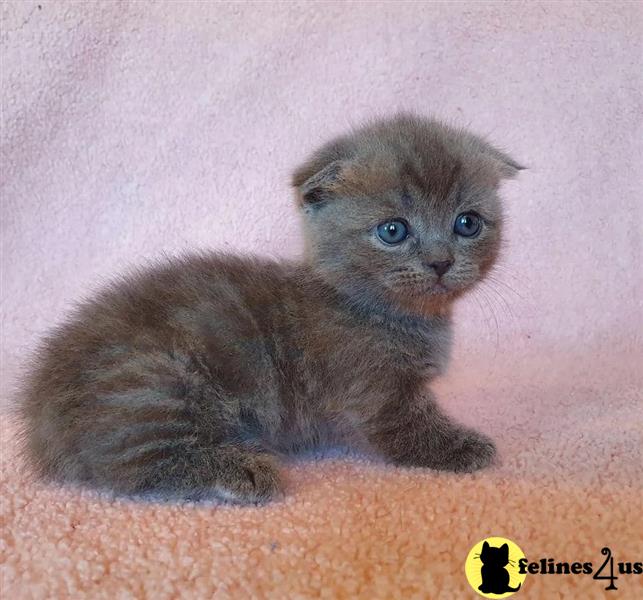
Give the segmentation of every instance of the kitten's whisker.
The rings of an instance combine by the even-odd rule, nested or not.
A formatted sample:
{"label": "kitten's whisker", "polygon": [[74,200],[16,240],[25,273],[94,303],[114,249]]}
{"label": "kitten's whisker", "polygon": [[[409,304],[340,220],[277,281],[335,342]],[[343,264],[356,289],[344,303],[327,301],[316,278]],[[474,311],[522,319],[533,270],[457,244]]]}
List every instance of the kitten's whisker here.
{"label": "kitten's whisker", "polygon": [[502,292],[496,286],[499,282],[492,278],[491,279],[482,281],[480,287],[485,290],[493,294],[498,303],[502,309],[504,314],[509,315],[513,320],[515,317],[511,302],[509,302]]}
{"label": "kitten's whisker", "polygon": [[486,279],[487,281],[503,287],[507,291],[511,292],[515,296],[521,300],[525,300],[524,296],[516,291],[512,286],[502,279],[493,275],[488,275]]}
{"label": "kitten's whisker", "polygon": [[524,279],[517,275],[508,267],[504,265],[495,265],[487,275],[487,279],[494,281],[505,287],[521,300],[525,300],[525,297],[511,286],[507,280],[514,281],[524,284]]}
{"label": "kitten's whisker", "polygon": [[512,320],[516,317],[510,304],[501,292],[488,282],[484,282],[482,286],[481,286],[483,291],[493,295],[492,297],[495,301],[495,306],[500,308],[505,316],[509,316]]}
{"label": "kitten's whisker", "polygon": [[[495,330],[495,343],[494,358],[497,353],[499,345],[499,326],[497,318],[495,313],[494,308],[484,288],[479,288],[480,294],[476,296],[481,300],[483,300],[486,306],[489,310],[494,326]],[[482,310],[482,313],[486,323],[490,322],[486,314],[486,311]]]}
{"label": "kitten's whisker", "polygon": [[[485,281],[491,281],[501,286],[514,297],[524,301],[526,300],[525,296],[517,291],[513,286],[515,278],[506,276],[501,274],[494,273],[492,272],[486,276]],[[521,286],[524,287],[524,284]]]}

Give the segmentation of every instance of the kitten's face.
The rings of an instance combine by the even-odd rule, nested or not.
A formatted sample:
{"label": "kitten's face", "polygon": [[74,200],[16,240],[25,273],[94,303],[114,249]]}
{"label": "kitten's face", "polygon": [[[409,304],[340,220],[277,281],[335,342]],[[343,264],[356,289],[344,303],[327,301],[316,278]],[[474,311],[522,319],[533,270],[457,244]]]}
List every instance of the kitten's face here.
{"label": "kitten's face", "polygon": [[509,563],[509,549],[508,544],[504,544],[500,547],[491,547],[485,540],[480,556],[481,561],[486,565],[499,567],[503,567]]}
{"label": "kitten's face", "polygon": [[399,118],[367,129],[324,148],[311,162],[319,163],[325,151],[336,158],[316,171],[317,164],[308,164],[308,171],[315,171],[300,186],[307,219],[312,255],[318,269],[332,284],[361,300],[376,300],[409,308],[443,305],[475,285],[492,266],[497,255],[501,233],[501,211],[496,189],[504,170],[510,168],[505,157],[475,138],[423,120]]}

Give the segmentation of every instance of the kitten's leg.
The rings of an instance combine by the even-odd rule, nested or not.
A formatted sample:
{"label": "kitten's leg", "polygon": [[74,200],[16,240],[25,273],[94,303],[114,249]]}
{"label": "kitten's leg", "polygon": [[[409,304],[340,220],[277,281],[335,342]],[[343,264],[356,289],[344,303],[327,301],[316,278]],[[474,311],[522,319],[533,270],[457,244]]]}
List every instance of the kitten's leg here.
{"label": "kitten's leg", "polygon": [[91,480],[97,487],[110,489],[118,493],[140,495],[151,495],[169,499],[184,499],[193,500],[216,498],[239,504],[264,503],[279,495],[281,487],[276,461],[271,455],[239,445],[223,445],[212,447],[203,447],[196,441],[186,440],[178,435],[175,439],[161,438],[140,444],[133,440],[126,449],[107,453],[93,463]]}
{"label": "kitten's leg", "polygon": [[415,399],[388,403],[369,424],[369,442],[386,458],[398,464],[459,472],[471,472],[485,467],[492,463],[495,455],[495,445],[487,436],[452,422],[440,409],[429,392]]}
{"label": "kitten's leg", "polygon": [[[79,467],[77,478],[97,487],[127,494],[150,494],[170,498],[196,499],[214,497],[239,503],[266,502],[280,493],[280,480],[275,459],[255,444],[242,442],[237,434],[238,423],[231,407],[235,404],[225,399],[205,395],[198,387],[186,391],[186,385],[127,389],[99,395],[76,421],[77,432],[75,445]],[[181,388],[184,394],[176,395]]]}

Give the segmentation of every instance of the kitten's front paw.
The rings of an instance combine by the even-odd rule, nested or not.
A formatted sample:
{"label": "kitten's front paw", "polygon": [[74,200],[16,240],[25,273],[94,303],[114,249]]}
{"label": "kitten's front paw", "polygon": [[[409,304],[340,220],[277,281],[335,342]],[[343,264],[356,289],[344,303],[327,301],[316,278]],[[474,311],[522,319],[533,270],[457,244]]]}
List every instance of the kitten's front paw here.
{"label": "kitten's front paw", "polygon": [[451,441],[452,445],[439,468],[456,472],[472,472],[488,466],[493,463],[496,452],[495,443],[488,437],[474,430],[462,429],[457,432]]}

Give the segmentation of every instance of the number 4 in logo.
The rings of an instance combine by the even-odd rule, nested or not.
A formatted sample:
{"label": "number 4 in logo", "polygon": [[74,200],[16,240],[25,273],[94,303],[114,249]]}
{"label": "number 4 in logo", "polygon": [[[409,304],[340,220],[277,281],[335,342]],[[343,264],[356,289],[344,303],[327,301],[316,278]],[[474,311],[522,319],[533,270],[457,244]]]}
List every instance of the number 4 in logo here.
{"label": "number 4 in logo", "polygon": [[[605,589],[606,591],[613,590],[617,590],[617,588],[614,584],[614,581],[619,578],[614,575],[613,560],[612,556],[611,551],[608,547],[604,547],[601,551],[602,554],[606,556],[605,560],[598,570],[593,576],[593,579],[599,580],[600,579],[605,580],[609,580],[610,584]],[[609,575],[601,575],[601,574],[609,562]]]}

